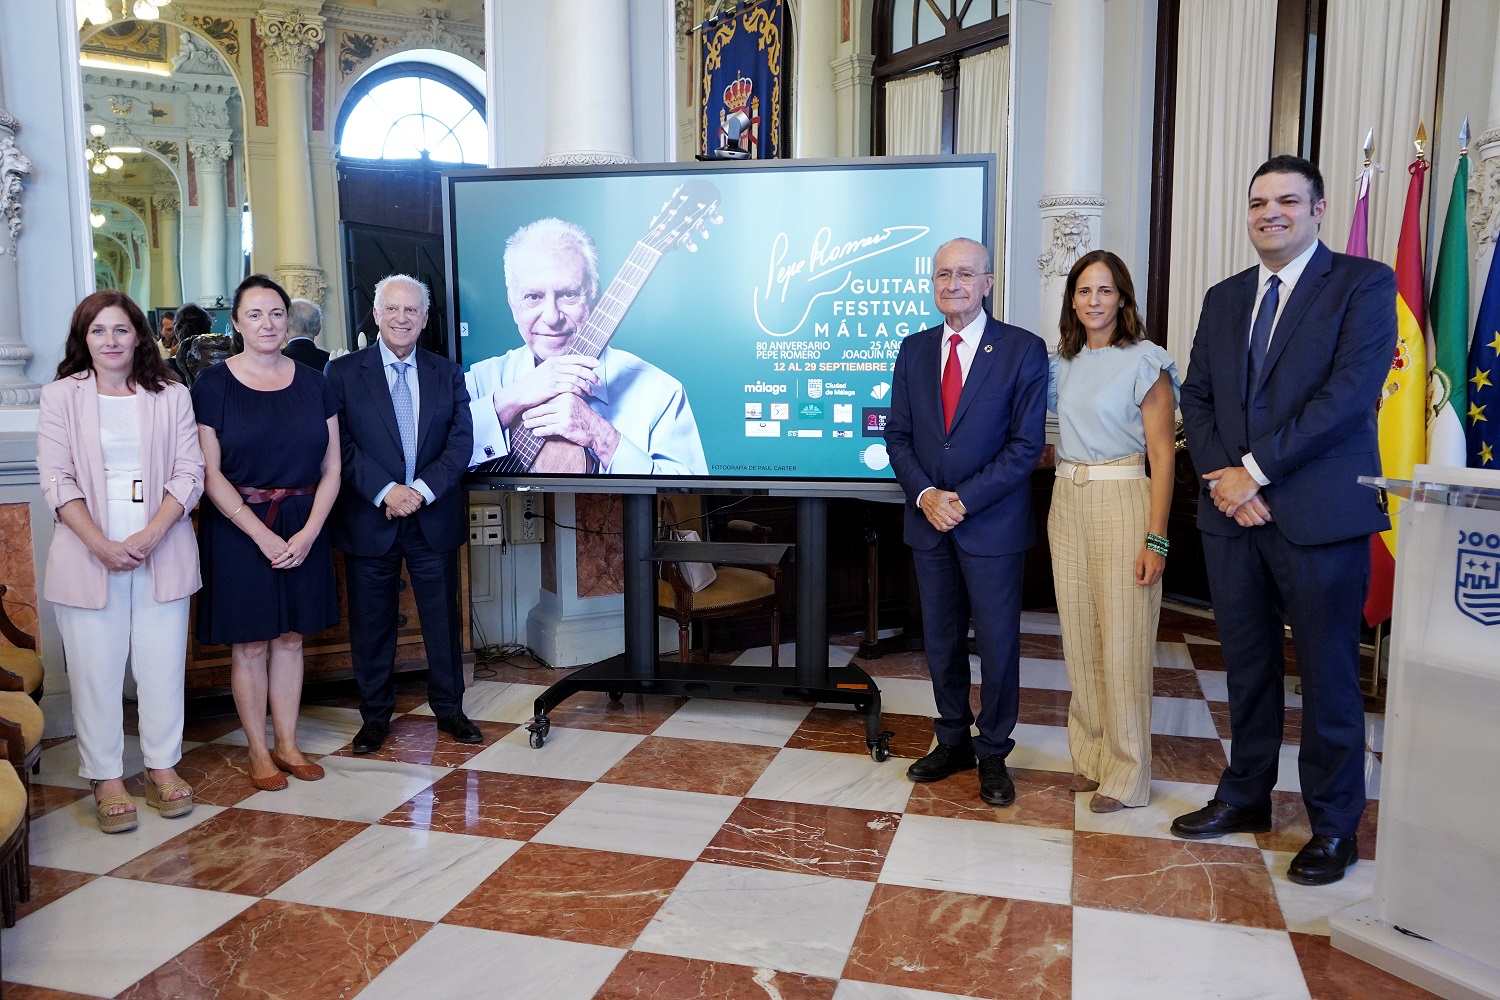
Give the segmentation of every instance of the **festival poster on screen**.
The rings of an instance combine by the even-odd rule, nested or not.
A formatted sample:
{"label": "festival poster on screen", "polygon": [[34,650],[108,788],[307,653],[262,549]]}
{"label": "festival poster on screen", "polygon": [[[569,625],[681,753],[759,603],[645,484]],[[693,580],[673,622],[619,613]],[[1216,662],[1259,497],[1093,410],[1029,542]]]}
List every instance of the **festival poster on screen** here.
{"label": "festival poster on screen", "polygon": [[490,172],[450,177],[450,231],[459,360],[465,370],[523,346],[506,290],[503,258],[506,237],[540,218],[555,217],[584,228],[597,245],[600,292],[594,310],[618,308],[622,284],[635,295],[607,339],[609,347],[635,355],[681,383],[701,440],[706,469],[691,471],[714,479],[879,480],[892,478],[883,438],[895,359],[904,337],[942,322],[932,300],[931,257],[941,243],[960,234],[986,240],[992,157],[966,157],[875,166],[835,164],[635,170],[603,173]]}

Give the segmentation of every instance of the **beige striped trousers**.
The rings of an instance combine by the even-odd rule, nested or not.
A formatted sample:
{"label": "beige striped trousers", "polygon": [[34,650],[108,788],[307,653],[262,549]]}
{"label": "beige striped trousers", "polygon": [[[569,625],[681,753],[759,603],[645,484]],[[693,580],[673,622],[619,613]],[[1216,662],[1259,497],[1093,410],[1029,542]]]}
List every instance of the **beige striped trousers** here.
{"label": "beige striped trousers", "polygon": [[[1134,580],[1134,568],[1149,526],[1150,480],[1094,480],[1079,486],[1061,477],[1054,484],[1048,531],[1065,658],[1072,691],[1068,722],[1069,744],[1075,772],[1100,783],[1099,793],[1131,806],[1143,806],[1150,800],[1152,676],[1162,584],[1142,588]],[[1098,465],[1142,465],[1145,456],[1136,454]]]}

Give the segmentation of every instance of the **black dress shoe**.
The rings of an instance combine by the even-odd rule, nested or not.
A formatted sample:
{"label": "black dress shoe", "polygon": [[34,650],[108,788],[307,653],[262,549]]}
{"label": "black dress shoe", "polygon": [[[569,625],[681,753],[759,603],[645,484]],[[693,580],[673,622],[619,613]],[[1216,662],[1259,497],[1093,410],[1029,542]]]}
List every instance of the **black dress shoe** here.
{"label": "black dress shoe", "polygon": [[388,723],[371,720],[364,723],[354,738],[352,747],[354,754],[367,754],[379,751],[388,733]]}
{"label": "black dress shoe", "polygon": [[979,786],[980,798],[986,803],[995,807],[1005,807],[1014,803],[1016,796],[1015,788],[1003,757],[993,756],[978,760]]}
{"label": "black dress shoe", "polygon": [[906,774],[912,781],[922,783],[942,780],[958,772],[974,768],[977,763],[971,746],[959,747],[939,743],[927,755],[911,764]]}
{"label": "black dress shoe", "polygon": [[1272,825],[1271,804],[1250,808],[1238,807],[1213,798],[1205,807],[1176,818],[1171,825],[1170,832],[1175,836],[1185,839],[1208,839],[1239,832],[1252,833],[1270,832]]}
{"label": "black dress shoe", "polygon": [[1358,860],[1357,837],[1353,835],[1346,837],[1334,837],[1323,835],[1314,835],[1292,860],[1288,872],[1288,878],[1292,881],[1303,885],[1316,886],[1329,884],[1343,879],[1345,870]]}
{"label": "black dress shoe", "polygon": [[476,725],[461,712],[449,716],[439,717],[436,724],[438,729],[449,734],[458,742],[466,744],[477,744],[482,742],[482,734]]}

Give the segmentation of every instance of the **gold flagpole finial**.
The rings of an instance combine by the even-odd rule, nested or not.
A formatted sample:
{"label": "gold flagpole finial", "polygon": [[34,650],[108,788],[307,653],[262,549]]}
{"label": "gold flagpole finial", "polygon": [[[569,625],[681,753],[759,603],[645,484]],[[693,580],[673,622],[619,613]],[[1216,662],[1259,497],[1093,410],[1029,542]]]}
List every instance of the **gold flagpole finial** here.
{"label": "gold flagpole finial", "polygon": [[1420,121],[1418,129],[1414,141],[1417,158],[1424,158],[1426,153],[1426,146],[1428,141],[1428,137],[1425,125],[1425,121]]}
{"label": "gold flagpole finial", "polygon": [[1373,153],[1373,126],[1368,131],[1363,144],[1363,149],[1364,159],[1363,166],[1367,169],[1371,166]]}
{"label": "gold flagpole finial", "polygon": [[1460,156],[1467,156],[1470,138],[1470,127],[1469,116],[1465,115],[1459,136],[1460,147]]}

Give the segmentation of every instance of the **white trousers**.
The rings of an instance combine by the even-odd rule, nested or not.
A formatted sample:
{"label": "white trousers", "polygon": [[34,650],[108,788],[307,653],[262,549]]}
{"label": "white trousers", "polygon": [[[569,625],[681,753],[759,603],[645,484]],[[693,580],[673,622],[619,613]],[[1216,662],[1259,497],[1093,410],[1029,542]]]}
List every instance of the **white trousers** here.
{"label": "white trousers", "polygon": [[[149,562],[130,572],[108,573],[106,606],[98,610],[56,606],[56,614],[64,648],[81,762],[79,774],[86,779],[105,780],[124,776],[123,689],[127,658],[130,662],[138,694],[139,738],[146,767],[159,770],[174,767],[181,757],[184,716],[185,661],[190,597],[159,604],[153,598]],[[145,504],[113,500],[108,502],[109,538],[120,542],[145,526]]]}

